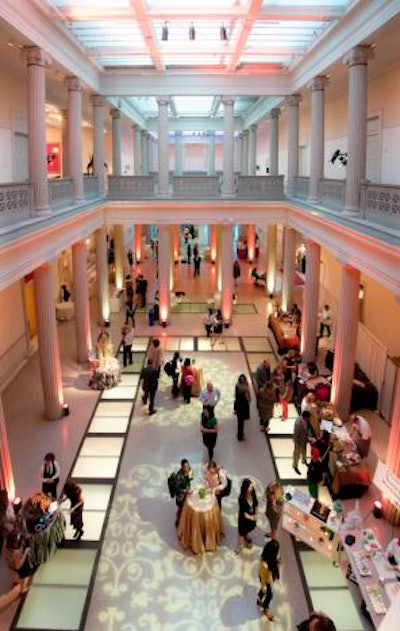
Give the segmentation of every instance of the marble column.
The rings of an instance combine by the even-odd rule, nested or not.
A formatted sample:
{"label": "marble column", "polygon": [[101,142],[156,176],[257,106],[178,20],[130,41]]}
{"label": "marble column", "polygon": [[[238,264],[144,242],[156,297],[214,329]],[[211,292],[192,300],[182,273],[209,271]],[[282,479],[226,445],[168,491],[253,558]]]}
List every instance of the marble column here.
{"label": "marble column", "polygon": [[233,266],[232,239],[232,225],[220,225],[221,245],[221,271],[222,275],[221,292],[221,308],[224,324],[231,324],[232,320],[233,304],[233,294],[234,290],[233,285],[233,276],[232,272]]}
{"label": "marble column", "polygon": [[140,224],[136,224],[135,227],[135,259],[137,264],[141,263],[142,257],[142,225]]}
{"label": "marble column", "polygon": [[216,223],[211,225],[210,235],[210,239],[211,259],[214,264],[215,262],[217,257],[218,237],[218,232]]}
{"label": "marble column", "polygon": [[158,108],[158,196],[169,196],[169,171],[168,148],[168,106],[170,101],[168,97],[164,97],[160,98],[157,98]]}
{"label": "marble column", "polygon": [[284,233],[284,259],[282,283],[282,297],[281,306],[283,311],[287,311],[292,306],[293,298],[293,292],[295,268],[295,253],[296,233],[294,229],[285,226]]}
{"label": "marble column", "polygon": [[134,175],[138,176],[143,174],[142,163],[141,140],[141,131],[139,126],[135,126],[134,131]]}
{"label": "marble column", "polygon": [[171,293],[174,289],[175,263],[177,260],[176,255],[179,250],[179,225],[172,225],[168,227],[170,232],[169,243],[170,248],[169,261],[169,287]]}
{"label": "marble column", "polygon": [[45,79],[46,67],[49,63],[50,59],[44,51],[36,47],[26,48],[26,54],[28,78],[28,153],[29,179],[33,186],[35,214],[44,215],[51,213],[49,202],[49,190],[47,170],[46,120],[45,107],[46,94]]}
{"label": "marble column", "polygon": [[276,273],[276,266],[277,244],[277,224],[270,224],[267,228],[267,262],[266,260],[267,290],[269,295],[273,295],[275,291]]}
{"label": "marble column", "polygon": [[311,87],[312,91],[311,100],[311,127],[310,150],[310,172],[308,202],[316,204],[319,200],[320,185],[324,175],[324,102],[325,88],[328,84],[328,79],[324,76],[318,76],[313,79]]}
{"label": "marble column", "polygon": [[141,155],[142,159],[141,163],[142,165],[142,175],[148,175],[148,153],[147,134],[147,130],[141,130]]}
{"label": "marble column", "polygon": [[256,170],[257,162],[257,125],[253,124],[255,125],[251,125],[249,132],[249,157],[248,174],[252,176],[258,175]]}
{"label": "marble column", "polygon": [[124,286],[124,233],[122,225],[114,225],[113,229],[114,245],[115,274],[115,286],[117,291],[122,290]]}
{"label": "marble column", "polygon": [[206,138],[206,163],[207,161],[206,167],[207,175],[215,175],[215,133],[212,131],[208,131]]}
{"label": "marble column", "polygon": [[299,161],[299,105],[302,99],[301,95],[295,94],[286,98],[286,103],[288,107],[288,162],[287,185],[287,195],[291,196],[294,194],[295,184],[295,178],[298,177]]}
{"label": "marble column", "polygon": [[95,94],[91,96],[93,112],[93,174],[97,177],[98,183],[98,191],[100,196],[104,196],[106,193],[106,187],[104,149],[104,99],[100,94]]}
{"label": "marble column", "polygon": [[301,348],[302,358],[304,363],[315,360],[316,350],[316,341],[318,333],[319,286],[320,274],[320,245],[309,240],[306,245],[306,255],[307,261],[303,299],[303,309],[301,325]]}
{"label": "marble column", "polygon": [[224,136],[223,159],[222,195],[232,197],[234,194],[234,170],[233,166],[234,136],[234,98],[228,97],[223,97],[222,101],[224,106]]}
{"label": "marble column", "polygon": [[122,176],[121,151],[122,120],[120,110],[117,108],[113,108],[109,111],[112,118],[112,163],[113,167],[112,171],[114,176]]}
{"label": "marble column", "polygon": [[81,240],[73,244],[72,249],[73,280],[74,294],[75,318],[75,326],[77,353],[77,361],[82,364],[87,363],[90,352],[92,348],[91,333],[87,272],[87,252],[85,240]]}
{"label": "marble column", "polygon": [[85,199],[84,195],[82,155],[82,97],[83,85],[79,78],[72,76],[65,79],[65,83],[68,93],[68,113],[69,117],[68,136],[68,155],[69,161],[68,172],[73,181],[73,195],[75,202],[79,203]]}
{"label": "marble column", "polygon": [[56,420],[61,418],[63,411],[62,407],[64,402],[61,367],[55,310],[54,289],[55,285],[53,265],[45,262],[41,267],[35,269],[33,273],[35,293],[35,300],[38,334],[38,348],[45,417],[50,420]]}
{"label": "marble column", "polygon": [[160,320],[162,327],[169,323],[170,317],[170,254],[171,250],[170,243],[170,233],[169,226],[158,226],[158,277]]}
{"label": "marble column", "polygon": [[279,108],[273,108],[270,113],[270,175],[273,176],[279,175],[279,118],[281,111]]}
{"label": "marble column", "polygon": [[241,160],[241,166],[240,173],[245,176],[249,175],[249,130],[245,129],[242,133]]}
{"label": "marble column", "polygon": [[344,213],[350,215],[358,215],[360,211],[360,187],[366,173],[366,140],[367,118],[367,91],[368,77],[367,64],[369,59],[373,57],[373,52],[370,46],[355,46],[345,60],[349,67],[348,110],[348,160],[346,170],[346,180]]}
{"label": "marble column", "polygon": [[253,263],[255,260],[255,247],[256,235],[255,224],[248,224],[247,229],[247,258],[250,263]]}
{"label": "marble column", "polygon": [[66,179],[69,175],[68,170],[69,166],[68,149],[68,127],[69,123],[68,116],[68,109],[61,109],[62,145],[62,177]]}
{"label": "marble column", "polygon": [[149,132],[148,137],[148,170],[149,174],[155,171],[154,166],[154,138]]}
{"label": "marble column", "polygon": [[346,263],[342,270],[342,274],[339,307],[337,318],[334,361],[331,400],[339,416],[346,422],[349,415],[356,349],[358,326],[359,295],[360,272]]}
{"label": "marble column", "polygon": [[242,173],[243,150],[243,132],[240,132],[237,137],[237,147],[236,166],[236,170],[238,173]]}
{"label": "marble column", "polygon": [[107,235],[106,228],[103,227],[96,230],[96,267],[97,285],[98,307],[98,318],[101,325],[104,321],[108,321],[110,316],[109,290],[108,279],[108,263],[107,240]]}
{"label": "marble column", "polygon": [[[385,463],[388,469],[390,475],[398,479],[400,478],[400,370],[397,370],[397,377],[395,382],[392,407],[389,439],[387,447],[386,458]],[[400,507],[396,507],[390,500],[383,499],[384,515],[387,521],[391,524],[396,526],[400,525]]]}
{"label": "marble column", "polygon": [[13,473],[12,464],[5,418],[1,394],[0,396],[0,464],[1,478],[4,484],[4,488],[7,490],[9,498],[12,499],[16,496],[15,482]]}
{"label": "marble column", "polygon": [[181,131],[176,131],[174,135],[175,141],[175,170],[174,168],[175,175],[182,176],[183,174],[184,155],[183,134]]}
{"label": "marble column", "polygon": [[173,255],[174,263],[178,261],[179,260],[180,250],[180,240],[179,225],[174,225],[172,228],[172,235],[173,251]]}

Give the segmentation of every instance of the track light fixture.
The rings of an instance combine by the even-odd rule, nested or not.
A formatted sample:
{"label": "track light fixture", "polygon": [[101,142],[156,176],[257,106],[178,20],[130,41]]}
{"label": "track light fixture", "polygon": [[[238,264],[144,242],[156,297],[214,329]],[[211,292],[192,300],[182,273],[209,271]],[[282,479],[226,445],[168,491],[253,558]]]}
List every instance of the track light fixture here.
{"label": "track light fixture", "polygon": [[193,41],[194,40],[196,39],[196,33],[195,28],[193,23],[191,23],[189,27],[189,33],[188,31],[189,36],[189,40]]}
{"label": "track light fixture", "polygon": [[223,41],[227,41],[228,39],[227,31],[224,25],[221,25],[220,30],[220,40]]}
{"label": "track light fixture", "polygon": [[162,28],[161,36],[161,40],[163,41],[167,41],[169,36],[169,32],[167,24],[167,22],[164,22],[164,24]]}

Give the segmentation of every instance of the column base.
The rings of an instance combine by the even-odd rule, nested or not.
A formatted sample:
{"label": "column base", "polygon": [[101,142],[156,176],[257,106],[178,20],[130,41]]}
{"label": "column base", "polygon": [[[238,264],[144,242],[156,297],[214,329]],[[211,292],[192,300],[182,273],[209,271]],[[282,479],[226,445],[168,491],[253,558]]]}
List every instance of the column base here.
{"label": "column base", "polygon": [[344,207],[342,213],[342,215],[352,217],[356,217],[360,216],[361,213],[359,208]]}
{"label": "column base", "polygon": [[320,203],[320,199],[315,197],[316,198],[310,197],[307,199],[307,203],[309,204],[316,205]]}
{"label": "column base", "polygon": [[50,206],[45,206],[47,207],[40,208],[36,208],[35,211],[35,215],[39,217],[48,216],[52,214],[52,210]]}

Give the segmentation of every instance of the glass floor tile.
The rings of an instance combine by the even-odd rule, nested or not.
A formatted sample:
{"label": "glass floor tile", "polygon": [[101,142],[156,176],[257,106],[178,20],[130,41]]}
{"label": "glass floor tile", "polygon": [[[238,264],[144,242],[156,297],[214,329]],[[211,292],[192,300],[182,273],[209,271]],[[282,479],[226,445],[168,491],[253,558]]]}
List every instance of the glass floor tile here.
{"label": "glass floor tile", "polygon": [[104,484],[82,483],[81,486],[85,502],[84,511],[89,511],[96,510],[105,511],[108,506],[113,486],[109,484]]}
{"label": "glass floor tile", "polygon": [[233,305],[233,313],[237,315],[248,314],[253,314],[257,313],[257,309],[255,305],[252,303],[243,303],[239,304]]}
{"label": "glass floor tile", "polygon": [[124,437],[87,437],[83,442],[79,454],[80,457],[87,456],[118,456],[119,458],[123,445]]}
{"label": "glass floor tile", "polygon": [[253,351],[259,353],[273,353],[273,350],[269,341],[266,337],[242,337],[243,346],[247,352]]}
{"label": "glass floor tile", "polygon": [[97,406],[94,418],[103,417],[121,417],[119,416],[129,417],[131,413],[133,405],[132,402],[102,402],[100,401]]}
{"label": "glass floor tile", "polygon": [[293,447],[294,443],[291,437],[283,438],[274,438],[270,437],[270,444],[274,457],[278,458],[285,457],[292,457],[293,451]]}
{"label": "glass floor tile", "polygon": [[288,458],[276,458],[275,463],[278,473],[280,480],[295,479],[306,479],[307,470],[306,466],[299,463],[299,469],[303,475],[299,476],[295,473],[292,467],[292,457]]}
{"label": "glass floor tile", "polygon": [[103,457],[95,457],[91,456],[87,457],[83,456],[79,456],[74,466],[71,477],[84,478],[97,478],[101,479],[114,478],[116,474],[119,462],[119,457],[113,457],[109,456]]}
{"label": "glass floor tile", "polygon": [[224,342],[227,350],[230,351],[241,351],[241,348],[239,339],[235,337],[224,337]]}
{"label": "glass floor tile", "polygon": [[116,387],[102,391],[101,395],[100,400],[133,400],[136,393],[136,387],[119,385]]}
{"label": "glass floor tile", "polygon": [[198,340],[198,350],[202,352],[203,352],[207,351],[208,352],[212,350],[211,343],[211,338],[203,337],[199,337]]}
{"label": "glass floor tile", "polygon": [[[82,537],[82,541],[99,541],[101,536],[102,531],[106,514],[106,511],[92,510],[88,510],[86,504],[86,496],[84,493],[85,503],[83,517],[84,528],[84,533]],[[70,520],[68,512],[63,511],[66,520],[65,539],[72,541],[75,530],[70,524]]]}
{"label": "glass floor tile", "polygon": [[135,337],[132,346],[133,353],[140,352],[146,353],[147,351],[148,346],[149,342],[149,338],[147,337]]}
{"label": "glass floor tile", "polygon": [[347,582],[344,574],[340,567],[335,567],[329,558],[313,550],[300,550],[299,555],[301,560],[304,573],[306,578],[307,584],[310,589],[324,587],[343,587],[347,589]]}
{"label": "glass floor tile", "polygon": [[125,434],[127,430],[129,421],[129,417],[94,417],[91,422],[88,431],[89,434],[104,433],[108,433]]}
{"label": "glass floor tile", "polygon": [[41,585],[50,585],[55,586],[59,585],[70,586],[88,586],[89,584],[97,551],[85,549],[58,549],[51,559],[39,566],[38,570],[35,572],[32,585],[36,586]]}
{"label": "glass floor tile", "polygon": [[357,606],[348,588],[340,589],[310,589],[310,594],[313,610],[322,610],[330,616],[335,622],[336,627],[338,631],[360,631],[366,628],[371,628],[366,621],[364,621],[358,611]]}
{"label": "glass floor tile", "polygon": [[17,624],[14,628],[19,629],[39,629],[43,631],[47,629],[55,630],[71,631],[79,629],[81,617],[82,615],[87,593],[87,587],[36,586],[32,584],[28,593],[20,614]]}
{"label": "glass floor tile", "polygon": [[292,436],[293,432],[295,419],[291,418],[287,419],[288,420],[283,421],[279,418],[274,418],[274,417],[270,419],[269,427],[269,431],[268,433],[271,438],[274,435],[285,435]]}
{"label": "glass floor tile", "polygon": [[194,337],[171,337],[166,339],[165,350],[171,352],[180,351],[184,352],[185,351],[194,351]]}
{"label": "glass floor tile", "polygon": [[138,383],[139,383],[140,377],[138,374],[122,374],[121,376],[121,380],[119,384],[119,386],[128,387],[137,387]]}

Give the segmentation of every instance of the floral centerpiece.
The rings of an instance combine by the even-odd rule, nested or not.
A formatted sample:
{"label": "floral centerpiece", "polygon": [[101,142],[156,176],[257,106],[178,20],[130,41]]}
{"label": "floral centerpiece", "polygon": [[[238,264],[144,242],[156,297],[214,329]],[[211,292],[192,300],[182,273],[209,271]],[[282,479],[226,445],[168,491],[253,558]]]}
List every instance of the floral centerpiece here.
{"label": "floral centerpiece", "polygon": [[206,495],[206,489],[204,487],[200,487],[198,490],[198,495],[200,499],[205,499]]}

